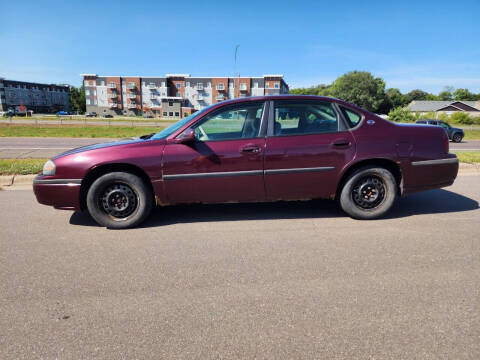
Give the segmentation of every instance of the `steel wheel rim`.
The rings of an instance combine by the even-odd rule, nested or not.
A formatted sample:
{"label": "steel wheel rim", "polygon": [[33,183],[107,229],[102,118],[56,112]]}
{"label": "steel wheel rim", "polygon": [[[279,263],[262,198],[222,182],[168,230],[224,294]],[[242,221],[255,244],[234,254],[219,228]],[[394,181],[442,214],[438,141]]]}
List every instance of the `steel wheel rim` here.
{"label": "steel wheel rim", "polygon": [[115,182],[106,186],[98,198],[100,209],[114,220],[124,220],[133,214],[138,208],[139,200],[138,195],[128,184],[120,182]]}
{"label": "steel wheel rim", "polygon": [[372,210],[376,208],[384,202],[387,190],[384,181],[380,177],[373,175],[366,175],[357,180],[354,185],[351,192],[351,196],[356,206],[360,207],[361,209],[368,210]]}

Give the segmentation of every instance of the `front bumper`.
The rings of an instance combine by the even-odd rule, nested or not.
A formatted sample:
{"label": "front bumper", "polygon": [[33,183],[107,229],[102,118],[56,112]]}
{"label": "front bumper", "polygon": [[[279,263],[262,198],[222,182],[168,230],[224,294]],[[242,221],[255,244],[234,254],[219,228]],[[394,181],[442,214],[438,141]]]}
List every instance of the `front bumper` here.
{"label": "front bumper", "polygon": [[80,200],[81,179],[56,179],[48,176],[38,175],[33,181],[33,190],[38,202],[42,204],[52,206],[58,209],[73,210],[81,211]]}
{"label": "front bumper", "polygon": [[459,167],[459,161],[455,154],[448,154],[448,157],[439,159],[412,161],[407,171],[408,175],[404,177],[404,185],[403,194],[440,188],[452,185],[457,176]]}

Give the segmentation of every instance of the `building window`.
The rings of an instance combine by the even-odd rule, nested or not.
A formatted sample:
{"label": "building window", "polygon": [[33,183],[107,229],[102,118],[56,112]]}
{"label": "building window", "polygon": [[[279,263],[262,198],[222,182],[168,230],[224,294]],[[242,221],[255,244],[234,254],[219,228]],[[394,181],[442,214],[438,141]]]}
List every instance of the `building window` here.
{"label": "building window", "polygon": [[115,88],[116,87],[115,82],[110,82],[109,86],[113,88]]}
{"label": "building window", "polygon": [[94,90],[94,96],[97,96],[97,92],[98,91]]}
{"label": "building window", "polygon": [[203,90],[203,83],[197,83],[196,88],[197,86],[197,90]]}
{"label": "building window", "polygon": [[277,83],[275,83],[274,86],[275,88],[279,88],[279,84]]}
{"label": "building window", "polygon": [[179,97],[181,97],[181,93],[179,92],[177,92],[176,96]]}
{"label": "building window", "polygon": [[269,88],[269,84],[267,83],[265,84],[265,88],[269,89],[267,88]]}
{"label": "building window", "polygon": [[90,99],[86,99],[86,105],[90,105]]}
{"label": "building window", "polygon": [[94,105],[97,105],[97,100],[94,100]]}
{"label": "building window", "polygon": [[84,81],[85,86],[89,86],[89,81],[87,80]]}
{"label": "building window", "polygon": [[186,82],[186,87],[190,87],[190,82]]}
{"label": "building window", "polygon": [[163,87],[165,87],[165,83],[163,80],[161,83],[162,88]]}
{"label": "building window", "polygon": [[101,80],[103,81],[100,82],[101,86],[105,86],[105,81]]}
{"label": "building window", "polygon": [[88,96],[90,95],[90,90],[88,89],[85,90],[85,95]]}
{"label": "building window", "polygon": [[257,88],[258,88],[258,82],[254,82],[254,86],[252,87]]}
{"label": "building window", "polygon": [[180,89],[181,88],[181,84],[179,83],[177,83],[176,86],[177,89]]}
{"label": "building window", "polygon": [[173,116],[173,112],[169,112],[169,116]]}
{"label": "building window", "polygon": [[175,116],[178,117],[180,116],[179,112],[175,112]]}
{"label": "building window", "polygon": [[169,101],[168,106],[171,107],[173,106],[173,102],[171,101]]}
{"label": "building window", "polygon": [[188,113],[186,112],[184,112],[184,117],[187,117],[188,115]]}
{"label": "building window", "polygon": [[163,116],[167,116],[167,112],[163,112]]}
{"label": "building window", "polygon": [[224,90],[224,83],[218,83],[217,86],[217,90]]}

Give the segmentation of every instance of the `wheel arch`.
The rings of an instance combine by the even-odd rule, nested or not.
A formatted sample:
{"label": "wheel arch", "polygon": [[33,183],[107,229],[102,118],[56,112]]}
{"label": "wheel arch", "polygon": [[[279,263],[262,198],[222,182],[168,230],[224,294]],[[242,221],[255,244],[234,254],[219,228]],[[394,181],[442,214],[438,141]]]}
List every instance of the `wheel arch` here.
{"label": "wheel arch", "polygon": [[80,207],[83,211],[87,208],[86,201],[88,190],[95,180],[101,176],[111,172],[116,172],[120,171],[130,173],[139,176],[145,183],[150,189],[155,198],[155,192],[150,178],[144,170],[137,166],[132,164],[126,163],[109,163],[100,165],[89,170],[82,180],[80,191]]}
{"label": "wheel arch", "polygon": [[352,174],[359,169],[366,166],[375,166],[384,168],[390,171],[394,177],[397,185],[397,190],[400,195],[401,193],[403,177],[401,169],[399,165],[394,161],[389,159],[383,158],[373,158],[361,160],[352,164],[345,169],[339,181],[337,186],[335,198],[338,199],[341,191],[345,183],[350,176]]}

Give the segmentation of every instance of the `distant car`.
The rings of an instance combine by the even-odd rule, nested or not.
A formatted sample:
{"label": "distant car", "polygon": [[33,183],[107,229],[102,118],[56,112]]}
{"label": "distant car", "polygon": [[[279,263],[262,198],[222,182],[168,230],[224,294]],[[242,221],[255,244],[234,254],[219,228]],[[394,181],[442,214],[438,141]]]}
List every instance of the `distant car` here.
{"label": "distant car", "polygon": [[433,125],[442,127],[446,132],[448,136],[449,139],[454,142],[457,143],[461,142],[464,136],[464,131],[461,129],[452,127],[447,123],[442,121],[430,119],[424,119],[422,120],[418,120],[417,122],[418,124]]}
{"label": "distant car", "polygon": [[[146,135],[139,138],[94,145],[70,150],[47,161],[41,174],[34,179],[33,188],[38,202],[60,209],[87,211],[99,224],[111,228],[124,228],[136,226],[146,219],[154,206],[187,203],[217,203],[315,199],[319,198],[336,199],[343,210],[352,217],[358,219],[375,219],[386,215],[398,196],[448,186],[453,183],[457,175],[459,164],[455,154],[450,154],[448,136],[440,127],[392,123],[356,106],[337,99],[315,96],[293,96],[289,95],[239,98],[214,104],[183,119],[158,133]],[[279,113],[290,113],[288,120],[279,119]]]}
{"label": "distant car", "polygon": [[96,117],[98,116],[96,112],[89,112],[84,116],[89,117]]}
{"label": "distant car", "polygon": [[69,112],[65,111],[59,111],[55,114],[58,115],[69,115]]}
{"label": "distant car", "polygon": [[103,116],[103,118],[113,118],[113,115],[106,113],[104,113]]}
{"label": "distant car", "polygon": [[11,117],[15,116],[15,112],[13,110],[9,110],[5,112],[1,115],[4,117]]}

